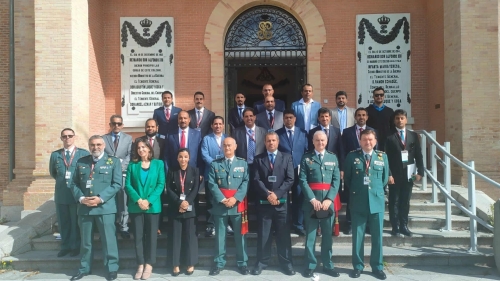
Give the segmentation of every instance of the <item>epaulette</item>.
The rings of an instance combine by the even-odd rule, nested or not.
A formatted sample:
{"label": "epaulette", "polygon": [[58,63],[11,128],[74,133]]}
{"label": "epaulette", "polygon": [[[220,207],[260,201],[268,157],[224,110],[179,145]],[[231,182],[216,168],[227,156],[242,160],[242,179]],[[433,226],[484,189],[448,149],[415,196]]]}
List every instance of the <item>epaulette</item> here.
{"label": "epaulette", "polygon": [[356,149],[349,152],[354,152],[361,151],[361,148]]}
{"label": "epaulette", "polygon": [[384,151],[376,150],[374,151],[377,153],[385,154],[385,152]]}
{"label": "epaulette", "polygon": [[325,150],[327,153],[335,155],[335,153],[331,151],[327,150]]}
{"label": "epaulette", "polygon": [[235,157],[236,159],[246,161],[246,159],[245,158]]}
{"label": "epaulette", "polygon": [[223,162],[225,158],[224,157],[222,158],[214,159],[213,162],[221,162],[222,163]]}

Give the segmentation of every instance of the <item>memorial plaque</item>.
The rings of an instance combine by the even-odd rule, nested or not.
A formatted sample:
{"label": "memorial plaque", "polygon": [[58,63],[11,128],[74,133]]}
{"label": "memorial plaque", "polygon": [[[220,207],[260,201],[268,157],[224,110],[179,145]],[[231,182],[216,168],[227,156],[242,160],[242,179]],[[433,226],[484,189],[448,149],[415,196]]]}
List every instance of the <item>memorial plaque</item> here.
{"label": "memorial plaque", "polygon": [[372,91],[379,86],[385,88],[385,104],[394,109],[403,109],[407,111],[409,121],[412,122],[411,113],[411,52],[410,29],[410,13],[405,13],[401,14],[373,14],[357,15],[357,47],[356,51],[357,69],[357,107],[366,107],[373,102],[373,96]]}
{"label": "memorial plaque", "polygon": [[121,112],[126,127],[139,127],[143,130],[145,120],[152,117],[154,109],[162,106],[161,93],[166,90],[174,93],[174,60],[173,17],[120,17],[121,51],[120,59],[121,71]]}

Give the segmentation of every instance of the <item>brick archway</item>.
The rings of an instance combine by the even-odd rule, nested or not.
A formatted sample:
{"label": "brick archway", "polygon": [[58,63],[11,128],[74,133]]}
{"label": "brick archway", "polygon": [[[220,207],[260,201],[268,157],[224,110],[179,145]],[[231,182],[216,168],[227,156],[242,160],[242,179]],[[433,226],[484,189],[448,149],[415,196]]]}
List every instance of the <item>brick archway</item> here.
{"label": "brick archway", "polygon": [[322,17],[314,4],[309,0],[304,0],[300,1],[294,0],[221,0],[212,12],[205,29],[205,37],[204,42],[211,56],[211,109],[218,114],[223,114],[225,109],[224,84],[224,41],[225,35],[232,21],[241,13],[248,8],[259,5],[273,5],[283,8],[292,14],[301,24],[306,36],[307,44],[307,81],[314,86],[314,92],[315,100],[321,101],[320,72],[320,56],[323,46],[326,41],[326,31]]}

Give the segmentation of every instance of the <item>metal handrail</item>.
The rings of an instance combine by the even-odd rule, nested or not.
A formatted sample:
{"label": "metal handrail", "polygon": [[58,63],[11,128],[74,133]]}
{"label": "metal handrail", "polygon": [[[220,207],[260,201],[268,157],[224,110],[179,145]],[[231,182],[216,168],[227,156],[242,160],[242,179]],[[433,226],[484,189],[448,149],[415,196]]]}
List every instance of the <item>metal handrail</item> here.
{"label": "metal handrail", "polygon": [[[444,230],[451,231],[451,203],[454,204],[470,218],[470,252],[477,252],[477,224],[478,222],[493,233],[494,227],[483,220],[476,215],[475,176],[500,189],[500,184],[492,180],[481,173],[475,170],[474,161],[470,161],[467,165],[450,153],[450,142],[445,142],[443,146],[436,141],[436,131],[428,132],[424,130],[415,130],[416,133],[420,134],[422,141],[421,147],[422,151],[424,166],[424,175],[422,179],[422,190],[427,190],[427,177],[432,181],[432,203],[437,203],[437,188],[441,193],[445,195],[446,214],[446,222]],[[466,170],[468,174],[468,209],[451,196],[451,161]],[[437,165],[438,163],[444,167],[444,185],[437,180]],[[431,170],[427,170],[427,141],[431,144],[430,150]],[[439,157],[436,153],[437,149],[443,154],[443,158]]]}

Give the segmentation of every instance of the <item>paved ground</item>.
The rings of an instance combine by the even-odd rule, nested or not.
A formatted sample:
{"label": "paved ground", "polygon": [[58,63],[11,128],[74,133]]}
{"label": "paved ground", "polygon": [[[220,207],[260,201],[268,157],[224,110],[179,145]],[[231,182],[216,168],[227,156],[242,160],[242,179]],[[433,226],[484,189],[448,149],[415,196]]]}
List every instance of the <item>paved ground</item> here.
{"label": "paved ground", "polygon": [[[407,281],[461,281],[484,280],[500,280],[500,276],[496,269],[482,266],[415,266],[409,267],[389,266],[385,271],[388,277],[387,280],[392,281],[400,280]],[[214,277],[208,276],[208,269],[204,268],[196,269],[193,276],[180,275],[177,277],[173,277],[168,273],[166,269],[155,269],[153,276],[149,280],[214,280],[228,281],[243,280],[268,280],[279,281],[307,280],[299,274],[292,277],[283,275],[275,269],[266,270],[259,276],[240,276],[233,267],[225,270],[218,276]],[[73,271],[60,273],[7,271],[0,274],[0,280],[68,280]],[[339,266],[338,269],[342,275],[338,278],[333,278],[319,273],[319,280],[349,280],[354,281],[348,275],[351,269],[347,266]],[[118,280],[132,280],[133,270],[128,269],[124,269],[119,272]],[[102,270],[81,280],[104,280],[105,273]],[[370,275],[369,268],[367,273],[362,275],[358,280],[378,280]]]}

